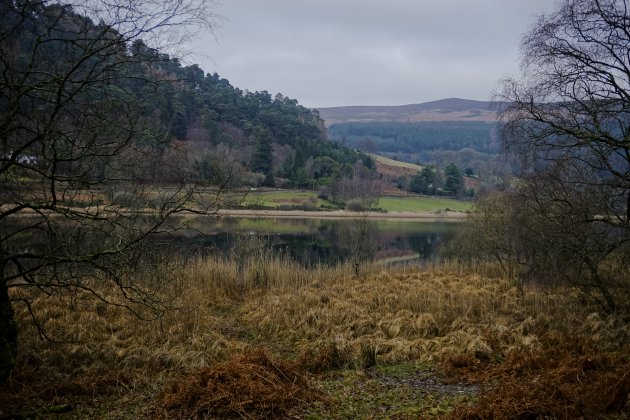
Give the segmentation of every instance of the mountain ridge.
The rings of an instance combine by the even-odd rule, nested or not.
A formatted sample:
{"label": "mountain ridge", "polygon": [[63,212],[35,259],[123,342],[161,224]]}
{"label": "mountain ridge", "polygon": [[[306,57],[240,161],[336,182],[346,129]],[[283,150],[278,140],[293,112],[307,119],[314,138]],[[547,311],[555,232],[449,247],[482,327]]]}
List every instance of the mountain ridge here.
{"label": "mountain ridge", "polygon": [[344,106],[316,108],[320,115],[325,121],[327,126],[345,122],[364,122],[385,121],[408,122],[453,121],[472,121],[495,122],[497,118],[497,111],[491,101],[481,101],[457,98],[447,98],[439,100],[415,104],[388,106]]}

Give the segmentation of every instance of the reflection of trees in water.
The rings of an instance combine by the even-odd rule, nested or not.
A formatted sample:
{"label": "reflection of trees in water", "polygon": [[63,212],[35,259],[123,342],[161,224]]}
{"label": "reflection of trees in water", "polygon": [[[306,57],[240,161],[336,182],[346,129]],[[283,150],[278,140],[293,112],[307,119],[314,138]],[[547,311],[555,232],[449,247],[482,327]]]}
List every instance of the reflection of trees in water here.
{"label": "reflection of trees in water", "polygon": [[356,274],[358,275],[362,264],[373,259],[378,248],[377,233],[376,225],[367,219],[355,219],[351,220],[345,220],[340,224],[338,237],[340,241],[340,245],[346,255],[347,261],[351,263],[354,268]]}
{"label": "reflection of trees in water", "polygon": [[423,226],[422,231],[417,231],[411,223],[409,229],[391,231],[379,226],[375,221],[363,219],[356,220],[332,220],[319,223],[316,228],[310,229],[305,233],[279,234],[260,234],[227,232],[206,236],[199,236],[188,238],[174,238],[170,246],[173,252],[189,255],[205,255],[209,254],[222,255],[230,258],[235,245],[240,238],[254,235],[263,238],[276,256],[285,256],[306,266],[313,266],[318,264],[333,265],[344,262],[359,262],[373,259],[377,256],[418,254],[424,260],[435,258],[439,253],[442,246],[453,236],[455,229],[452,225],[435,224]]}
{"label": "reflection of trees in water", "polygon": [[430,232],[432,233],[412,234],[408,239],[410,248],[419,254],[421,259],[426,260],[430,259],[439,253],[439,249],[453,234],[449,232],[440,233],[436,232]]}
{"label": "reflection of trees in water", "polygon": [[279,235],[278,239],[278,243],[274,245],[274,249],[307,266],[312,266],[320,264],[331,265],[344,262],[346,258],[339,247],[334,244],[328,237],[321,237],[321,234],[301,234],[299,235]]}

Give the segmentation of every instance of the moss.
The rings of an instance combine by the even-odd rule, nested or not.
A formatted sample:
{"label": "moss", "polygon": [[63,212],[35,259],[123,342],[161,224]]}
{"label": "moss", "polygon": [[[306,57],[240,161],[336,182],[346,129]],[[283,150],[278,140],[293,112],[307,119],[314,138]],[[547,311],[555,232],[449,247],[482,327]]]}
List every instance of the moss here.
{"label": "moss", "polygon": [[319,378],[318,387],[328,395],[328,403],[319,402],[299,413],[305,418],[313,419],[326,418],[388,418],[409,419],[439,417],[449,413],[456,406],[472,398],[473,388],[466,392],[461,392],[461,386],[441,384],[439,376],[433,368],[426,364],[406,363],[378,366],[363,370],[349,370],[333,371]]}

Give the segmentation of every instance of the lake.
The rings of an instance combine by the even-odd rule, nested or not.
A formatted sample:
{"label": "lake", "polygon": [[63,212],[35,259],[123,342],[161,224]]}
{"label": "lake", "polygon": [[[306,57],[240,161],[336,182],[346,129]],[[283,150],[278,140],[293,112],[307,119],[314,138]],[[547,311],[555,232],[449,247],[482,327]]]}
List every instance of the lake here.
{"label": "lake", "polygon": [[347,261],[354,255],[360,255],[363,259],[379,261],[385,263],[410,263],[430,260],[438,257],[440,250],[454,235],[461,224],[456,221],[413,220],[395,219],[342,219],[290,218],[223,217],[221,218],[200,218],[189,221],[188,228],[181,232],[171,244],[179,248],[180,252],[187,254],[220,254],[228,257],[245,253],[264,253],[268,255],[284,256],[308,266],[319,264],[333,265]]}

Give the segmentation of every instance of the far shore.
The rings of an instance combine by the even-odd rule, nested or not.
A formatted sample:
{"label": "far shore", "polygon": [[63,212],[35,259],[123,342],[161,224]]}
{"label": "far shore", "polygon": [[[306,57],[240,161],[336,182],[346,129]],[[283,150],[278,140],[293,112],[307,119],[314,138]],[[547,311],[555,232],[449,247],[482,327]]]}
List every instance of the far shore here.
{"label": "far shore", "polygon": [[323,211],[283,210],[254,210],[232,209],[222,209],[217,212],[218,216],[274,218],[316,218],[339,219],[357,218],[378,219],[413,219],[436,220],[463,220],[469,215],[464,212],[447,211],[439,212],[356,212],[345,210]]}
{"label": "far shore", "polygon": [[[441,220],[460,221],[465,220],[469,214],[465,212],[449,211],[401,212],[392,211],[386,212],[371,211],[369,212],[356,212],[345,210],[324,211],[286,210],[263,210],[241,209],[219,209],[221,210],[211,211],[207,216],[223,217],[279,218],[350,219],[384,219],[437,221]],[[152,209],[124,210],[120,209],[112,214],[149,214],[156,212]],[[23,209],[17,215],[23,217],[27,217],[42,216],[44,212],[31,209]],[[50,212],[49,216],[62,216],[58,213]],[[93,212],[100,208],[97,206],[90,208]],[[201,213],[190,213],[193,215],[201,215]],[[0,205],[0,211],[6,206]]]}

